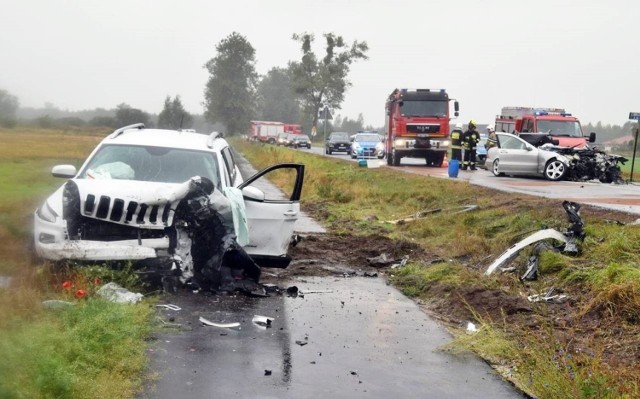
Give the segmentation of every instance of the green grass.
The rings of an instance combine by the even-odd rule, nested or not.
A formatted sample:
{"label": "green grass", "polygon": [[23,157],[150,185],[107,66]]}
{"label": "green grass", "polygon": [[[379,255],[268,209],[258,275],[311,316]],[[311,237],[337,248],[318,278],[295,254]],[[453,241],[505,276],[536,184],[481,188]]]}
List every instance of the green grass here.
{"label": "green grass", "polygon": [[[53,165],[67,163],[79,166],[106,132],[102,131],[68,131],[29,129],[0,130],[0,217],[0,275],[12,276],[14,283],[10,288],[0,288],[0,392],[0,398],[132,398],[139,394],[144,376],[146,341],[148,336],[152,309],[150,301],[134,305],[117,305],[96,298],[95,293],[100,284],[113,281],[133,290],[141,287],[137,278],[127,269],[119,271],[98,266],[81,268],[61,267],[35,262],[30,255],[29,244],[32,238],[32,213],[53,190],[63,184],[64,180],[51,177],[50,170]],[[74,303],[71,307],[64,309],[44,309],[42,300],[57,299]],[[76,290],[85,290],[88,299],[76,299]],[[62,283],[69,280],[71,287],[63,290]]]}

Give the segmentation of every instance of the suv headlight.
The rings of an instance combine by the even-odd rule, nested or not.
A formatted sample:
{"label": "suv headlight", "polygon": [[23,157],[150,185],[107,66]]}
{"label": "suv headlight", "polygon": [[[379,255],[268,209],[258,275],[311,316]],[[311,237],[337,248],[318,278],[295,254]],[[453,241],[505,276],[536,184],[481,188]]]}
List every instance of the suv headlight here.
{"label": "suv headlight", "polygon": [[383,143],[377,143],[375,148],[379,151],[383,150],[384,148],[384,147]]}
{"label": "suv headlight", "polygon": [[55,222],[57,217],[58,217],[57,213],[51,208],[47,201],[45,201],[45,202],[41,207],[37,209],[36,213],[38,217],[48,222],[53,223]]}

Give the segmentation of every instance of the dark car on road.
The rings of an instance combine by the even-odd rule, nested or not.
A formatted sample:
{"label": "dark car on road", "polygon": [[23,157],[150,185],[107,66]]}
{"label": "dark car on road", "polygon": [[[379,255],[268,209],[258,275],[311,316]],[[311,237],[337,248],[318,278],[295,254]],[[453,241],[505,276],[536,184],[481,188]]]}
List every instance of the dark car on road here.
{"label": "dark car on road", "polygon": [[312,148],[311,147],[311,141],[309,137],[305,134],[292,134],[290,137],[292,140],[290,145],[295,148],[298,148],[305,147],[308,149]]}
{"label": "dark car on road", "polygon": [[350,151],[351,146],[350,137],[349,133],[343,132],[334,132],[330,134],[330,135],[325,144],[325,153],[330,155],[334,152],[344,152],[348,154]]}

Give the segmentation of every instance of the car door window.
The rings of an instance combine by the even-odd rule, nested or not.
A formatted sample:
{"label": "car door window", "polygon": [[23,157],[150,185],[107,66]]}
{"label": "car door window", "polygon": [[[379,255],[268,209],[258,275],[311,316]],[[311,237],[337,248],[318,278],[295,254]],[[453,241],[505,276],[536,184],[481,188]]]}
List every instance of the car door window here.
{"label": "car door window", "polygon": [[513,136],[507,136],[501,135],[500,138],[500,148],[505,149],[520,150],[524,150],[526,147],[526,143]]}

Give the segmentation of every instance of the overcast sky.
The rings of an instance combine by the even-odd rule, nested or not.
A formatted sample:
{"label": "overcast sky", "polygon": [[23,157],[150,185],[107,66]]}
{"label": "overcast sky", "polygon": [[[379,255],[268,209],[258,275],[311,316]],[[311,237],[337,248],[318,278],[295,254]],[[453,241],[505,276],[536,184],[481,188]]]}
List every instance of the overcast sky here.
{"label": "overcast sky", "polygon": [[233,0],[229,1],[161,0],[0,0],[0,87],[17,96],[22,106],[42,107],[47,101],[67,110],[111,108],[123,102],[151,113],[160,113],[166,96],[180,95],[189,113],[202,113],[203,91],[209,74],[202,66],[215,55],[215,45],[235,30],[247,38],[256,50],[258,73],[264,74],[271,68],[300,58],[299,46],[291,38],[293,33],[309,32],[316,35],[316,53],[322,52],[322,33],[334,32],[349,41],[367,41],[369,60],[353,64],[350,77],[353,86],[348,90],[341,110],[333,112],[354,119],[362,112],[366,124],[384,125],[384,100],[394,88],[444,88],[460,102],[462,120],[475,119],[480,123],[490,123],[503,106],[563,107],[585,122],[624,124],[630,111],[640,111],[640,0],[540,0],[536,1],[500,0],[310,0]]}

